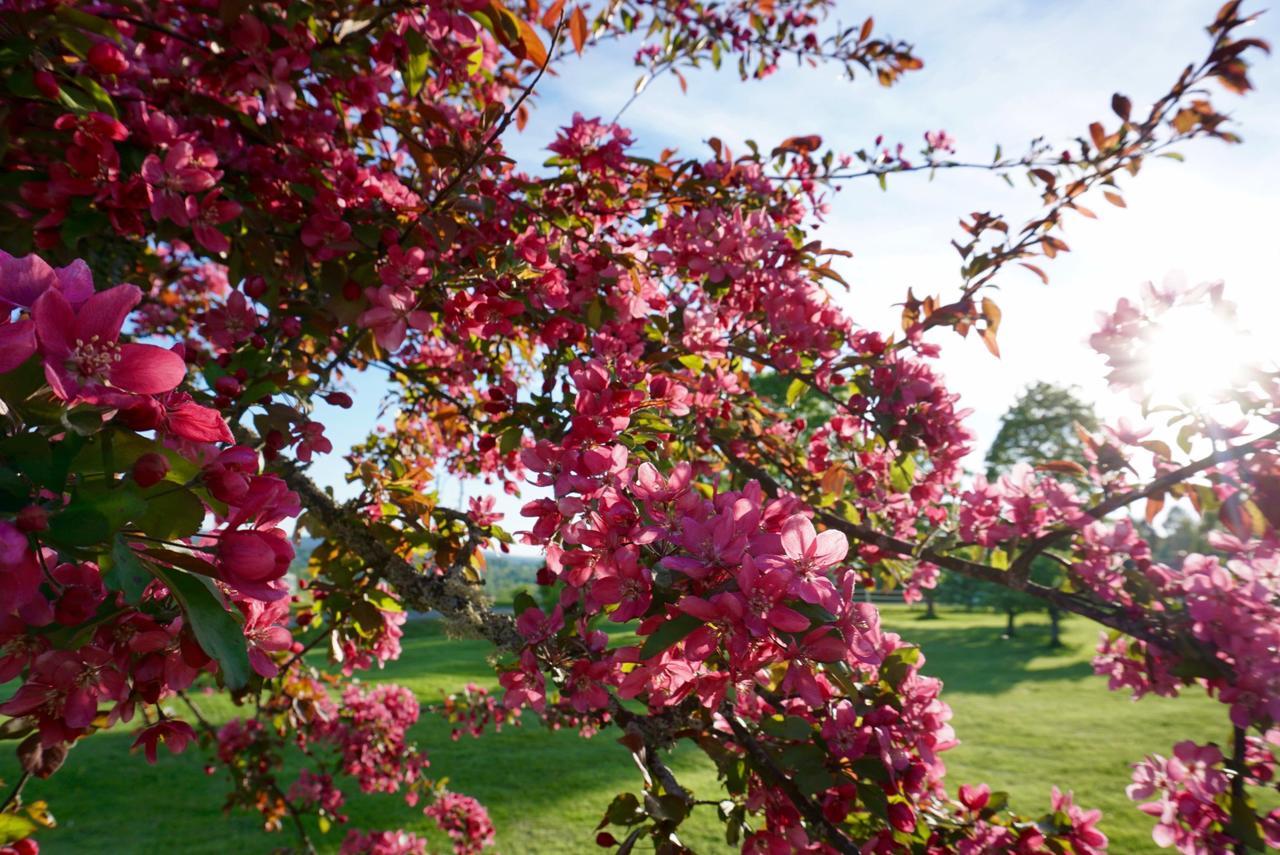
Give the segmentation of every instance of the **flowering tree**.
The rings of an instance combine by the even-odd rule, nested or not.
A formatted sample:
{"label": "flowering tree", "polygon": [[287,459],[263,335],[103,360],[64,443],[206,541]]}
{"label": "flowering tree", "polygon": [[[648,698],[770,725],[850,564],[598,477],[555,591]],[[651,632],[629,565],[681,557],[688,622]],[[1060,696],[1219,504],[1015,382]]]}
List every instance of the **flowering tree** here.
{"label": "flowering tree", "polygon": [[[1035,143],[1024,156],[977,164],[952,160],[950,136],[931,130],[918,157],[896,144],[841,155],[802,135],[735,154],[719,139],[704,158],[638,157],[624,127],[576,115],[552,142],[548,172],[523,174],[503,155],[502,136],[524,123],[540,80],[563,57],[641,31],[644,79],[704,63],[735,64],[744,80],[771,74],[784,59],[834,64],[887,87],[922,64],[908,44],[877,35],[873,22],[829,32],[826,1],[552,3],[475,0],[275,3],[15,0],[3,11],[4,118],[0,277],[0,625],[3,679],[17,687],[0,708],[25,772],[2,808],[6,851],[31,853],[47,811],[22,795],[29,779],[53,775],[77,741],[130,722],[148,761],[205,740],[231,776],[231,803],[260,813],[269,830],[343,824],[344,786],[405,797],[469,853],[493,840],[483,807],[427,778],[425,755],[406,738],[420,710],[408,690],[350,679],[398,655],[404,609],[439,610],[456,630],[494,643],[502,696],[465,691],[445,711],[472,733],[529,709],[553,725],[617,729],[642,771],[636,789],[604,807],[600,845],[680,852],[679,825],[694,811],[714,811],[746,851],[1098,852],[1107,846],[1091,812],[1054,786],[1047,813],[1020,814],[981,783],[945,787],[943,752],[955,743],[939,681],[922,675],[923,656],[853,596],[857,585],[893,581],[916,598],[941,568],[1017,589],[1104,627],[1095,667],[1118,690],[1170,694],[1197,686],[1225,704],[1223,745],[1181,744],[1138,765],[1130,795],[1159,820],[1155,840],[1191,853],[1280,846],[1280,813],[1255,808],[1255,792],[1274,785],[1280,704],[1278,375],[1255,369],[1219,393],[1244,413],[1237,426],[1175,402],[1173,446],[1128,425],[1084,437],[1089,459],[960,484],[972,436],[933,367],[941,328],[976,333],[994,353],[1001,315],[987,288],[1020,265],[1044,279],[1043,262],[1067,250],[1059,227],[1096,195],[1123,206],[1120,186],[1151,157],[1199,136],[1237,142],[1208,89],[1249,90],[1246,58],[1265,44],[1239,35],[1249,17],[1232,1],[1210,23],[1207,50],[1145,111],[1114,95],[1111,114],[1062,150]],[[808,233],[834,182],[959,167],[1026,174],[1043,205],[1025,225],[986,212],[965,219],[956,293],[905,301],[901,332],[863,329],[831,302],[832,254]],[[544,550],[551,608],[520,598],[513,618],[489,611],[481,586],[482,549],[508,541],[489,500],[446,508],[431,485],[437,468],[514,493],[534,483],[523,540]],[[308,477],[307,463],[332,449],[313,405],[351,406],[343,386],[357,371],[385,374],[395,423],[348,455],[359,498],[341,504]],[[1110,359],[1110,381],[1145,399],[1144,343],[1167,314],[1198,301],[1229,315],[1220,286],[1121,301],[1093,342]],[[1159,565],[1122,511],[1144,502],[1148,518],[1174,497],[1222,520],[1212,554]],[[720,770],[719,798],[694,798],[662,760],[674,744],[702,749]],[[400,830],[349,830],[344,852],[420,853],[426,841]],[[215,729],[186,694],[198,681],[219,686],[241,705],[241,716]],[[323,540],[293,588],[286,519]],[[814,431],[788,412],[805,392],[828,401],[835,416]],[[1041,555],[1064,568],[1057,588],[1027,578]],[[754,391],[764,373],[786,378],[785,402]]]}

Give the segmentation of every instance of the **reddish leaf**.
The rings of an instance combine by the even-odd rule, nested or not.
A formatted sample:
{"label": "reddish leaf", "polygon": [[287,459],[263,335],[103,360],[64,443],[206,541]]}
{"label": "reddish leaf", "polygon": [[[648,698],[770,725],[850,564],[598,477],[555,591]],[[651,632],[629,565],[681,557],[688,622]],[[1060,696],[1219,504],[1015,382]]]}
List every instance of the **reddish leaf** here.
{"label": "reddish leaf", "polygon": [[559,22],[562,16],[565,4],[565,0],[556,0],[547,10],[541,20],[541,24],[547,31],[553,31]]}
{"label": "reddish leaf", "polygon": [[569,23],[570,34],[576,51],[580,56],[585,46],[588,35],[588,23],[580,5],[574,9],[570,16]]}
{"label": "reddish leaf", "polygon": [[1129,119],[1131,111],[1131,100],[1122,94],[1117,93],[1113,95],[1111,103],[1113,111],[1123,120],[1127,122]]}
{"label": "reddish leaf", "polygon": [[1043,270],[1035,265],[1025,262],[1019,262],[1020,265],[1030,270],[1038,276],[1044,284],[1048,284],[1049,278]]}
{"label": "reddish leaf", "polygon": [[539,36],[530,24],[521,19],[519,20],[520,36],[528,60],[540,68],[545,65],[548,59],[547,51]]}
{"label": "reddish leaf", "polygon": [[1057,459],[1046,461],[1035,464],[1034,468],[1039,471],[1052,472],[1061,474],[1078,475],[1085,475],[1087,470],[1078,462],[1066,459]]}

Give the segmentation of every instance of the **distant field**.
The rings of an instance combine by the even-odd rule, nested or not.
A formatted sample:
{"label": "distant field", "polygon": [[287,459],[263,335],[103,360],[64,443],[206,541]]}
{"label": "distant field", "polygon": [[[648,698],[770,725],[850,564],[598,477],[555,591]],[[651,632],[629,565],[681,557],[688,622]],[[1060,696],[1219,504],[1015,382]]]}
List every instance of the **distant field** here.
{"label": "distant field", "polygon": [[[921,643],[929,660],[925,671],[944,678],[962,745],[947,755],[953,784],[982,780],[1011,792],[1014,804],[1033,814],[1046,808],[1051,783],[1070,783],[1082,804],[1103,808],[1114,853],[1154,852],[1149,836],[1150,822],[1123,797],[1129,763],[1152,751],[1165,752],[1178,739],[1223,740],[1226,720],[1218,705],[1201,698],[1131,700],[1109,692],[1087,665],[1096,632],[1082,620],[1066,622],[1065,650],[1046,651],[1047,629],[1031,622],[1014,641],[1001,641],[1002,618],[996,615],[943,612],[941,621],[921,622],[904,607],[885,608],[886,624]],[[40,838],[46,853],[265,853],[292,840],[286,836],[261,834],[252,816],[220,812],[225,787],[221,774],[207,775],[198,749],[151,766],[127,751],[133,737],[127,730],[95,736],[74,749],[66,766],[48,782],[32,782],[26,797],[47,799],[62,826]],[[434,775],[449,777],[451,788],[476,796],[488,806],[498,830],[498,850],[507,853],[597,853],[591,832],[613,794],[637,785],[632,763],[607,731],[592,741],[568,732],[549,732],[530,725],[477,739],[450,740],[446,724],[430,718],[418,724],[417,740],[430,751]],[[433,622],[410,624],[403,659],[374,677],[408,685],[426,702],[469,681],[493,685],[484,643],[444,640]],[[423,829],[427,821],[395,797],[353,798],[349,804],[352,827]],[[679,776],[704,798],[715,793],[714,773],[695,751],[681,750],[671,760]],[[713,818],[690,829],[686,842],[699,852],[727,852]],[[209,697],[204,706],[215,720],[233,715],[230,703]],[[345,831],[337,829],[319,838],[326,851],[335,851]],[[15,779],[11,754],[0,765],[2,778]]]}

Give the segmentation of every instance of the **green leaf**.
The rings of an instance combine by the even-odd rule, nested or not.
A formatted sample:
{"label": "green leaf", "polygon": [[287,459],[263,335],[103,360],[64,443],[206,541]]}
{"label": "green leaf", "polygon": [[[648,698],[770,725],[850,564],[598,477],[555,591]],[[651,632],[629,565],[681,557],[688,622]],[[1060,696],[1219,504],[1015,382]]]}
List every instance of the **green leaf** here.
{"label": "green leaf", "polygon": [[65,22],[81,29],[96,33],[110,39],[118,44],[122,43],[121,34],[113,24],[106,20],[71,7],[66,5],[59,5],[56,10],[56,15]]}
{"label": "green leaf", "polygon": [[886,657],[880,669],[881,674],[892,686],[898,686],[907,675],[920,658],[920,649],[916,647],[904,646],[895,650]]}
{"label": "green leaf", "polygon": [[184,487],[175,490],[170,482],[162,481],[157,490],[158,496],[148,497],[146,511],[137,521],[138,527],[149,536],[163,540],[178,540],[195,534],[200,528],[206,513],[205,506],[193,491]]}
{"label": "green leaf", "polygon": [[640,802],[634,794],[628,792],[617,795],[607,809],[604,818],[597,828],[602,828],[609,824],[622,825],[629,825],[643,820],[645,815],[640,808]]}
{"label": "green leaf", "polygon": [[428,45],[421,35],[415,30],[411,28],[405,31],[404,36],[410,52],[409,58],[403,72],[406,87],[410,96],[416,97],[424,86],[426,79],[426,73],[429,66],[430,56]]}
{"label": "green leaf", "polygon": [[816,794],[832,786],[833,782],[832,774],[825,766],[826,757],[821,748],[812,743],[807,742],[785,746],[780,753],[782,763],[791,770],[790,777],[802,791],[808,794]]}
{"label": "green leaf", "polygon": [[91,546],[106,541],[127,522],[140,516],[147,507],[133,489],[120,488],[112,490],[80,496],[65,509],[51,518],[50,523],[49,537],[54,543],[65,546]]}
{"label": "green leaf", "polygon": [[6,77],[6,87],[10,93],[21,98],[34,99],[42,97],[40,92],[34,84],[34,70],[29,68],[19,68],[14,70]]}
{"label": "green leaf", "polygon": [[775,715],[760,720],[760,726],[762,731],[777,738],[796,741],[809,739],[812,729],[810,724],[802,718],[795,716],[787,716]]}
{"label": "green leaf", "polygon": [[501,453],[505,454],[515,450],[520,447],[522,436],[521,428],[513,427],[504,431],[501,435],[499,442],[499,449]]}
{"label": "green leaf", "polygon": [[114,540],[110,554],[103,575],[103,580],[109,588],[123,592],[127,600],[132,603],[140,601],[143,591],[151,580],[152,576],[135,552],[118,534]]}
{"label": "green leaf", "polygon": [[787,388],[785,395],[785,399],[787,406],[794,406],[797,401],[804,393],[807,389],[807,384],[802,379],[796,378],[791,381]]}
{"label": "green leaf", "polygon": [[515,594],[513,601],[513,614],[518,617],[530,608],[536,608],[537,604],[533,597],[525,590],[521,590]]}
{"label": "green leaf", "polygon": [[181,606],[202,649],[219,663],[224,683],[233,691],[244,688],[248,683],[251,673],[242,625],[227,609],[211,581],[176,570],[156,568],[157,573]]}
{"label": "green leaf", "polygon": [[681,614],[664,623],[653,633],[646,638],[641,650],[641,658],[647,659],[660,653],[681,640],[703,625],[702,621],[688,614]]}
{"label": "green leaf", "polygon": [[37,434],[20,434],[0,441],[0,457],[4,457],[6,466],[24,475],[37,485],[48,486],[53,473],[52,451],[48,440]]}
{"label": "green leaf", "polygon": [[686,354],[678,358],[679,362],[691,371],[698,373],[702,372],[705,362],[702,357],[695,354]]}

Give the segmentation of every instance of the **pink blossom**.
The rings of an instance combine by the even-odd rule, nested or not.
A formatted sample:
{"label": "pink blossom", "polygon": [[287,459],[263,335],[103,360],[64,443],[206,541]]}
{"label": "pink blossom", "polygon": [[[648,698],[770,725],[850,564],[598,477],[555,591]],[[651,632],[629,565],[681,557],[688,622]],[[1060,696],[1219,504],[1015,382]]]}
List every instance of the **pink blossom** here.
{"label": "pink blossom", "polygon": [[430,330],[432,322],[429,314],[416,308],[417,302],[412,293],[406,289],[385,285],[378,288],[369,288],[364,291],[372,306],[360,315],[359,323],[371,329],[378,344],[392,354],[399,350],[403,344],[409,329]]}
{"label": "pink blossom", "polygon": [[170,391],[182,381],[187,370],[184,361],[173,352],[157,346],[133,343],[121,344],[118,340],[126,315],[141,300],[141,292],[135,285],[120,285],[90,297],[76,310],[60,289],[49,289],[36,301],[33,311],[39,348],[44,359],[46,377],[57,395],[65,401],[84,395],[97,395],[111,388],[142,394],[156,394]]}
{"label": "pink blossom", "polygon": [[845,559],[848,551],[848,541],[841,532],[830,530],[818,534],[810,520],[801,514],[788,519],[782,529],[781,540],[786,556],[795,572],[790,584],[790,592],[806,602],[824,606],[832,611],[838,610],[838,596],[835,586],[824,571],[837,566]]}
{"label": "pink blossom", "polygon": [[164,744],[173,755],[181,754],[190,742],[195,739],[195,733],[192,727],[184,721],[173,719],[166,719],[140,730],[133,744],[133,749],[142,746],[148,763],[154,765],[157,761],[157,752],[159,744]]}

